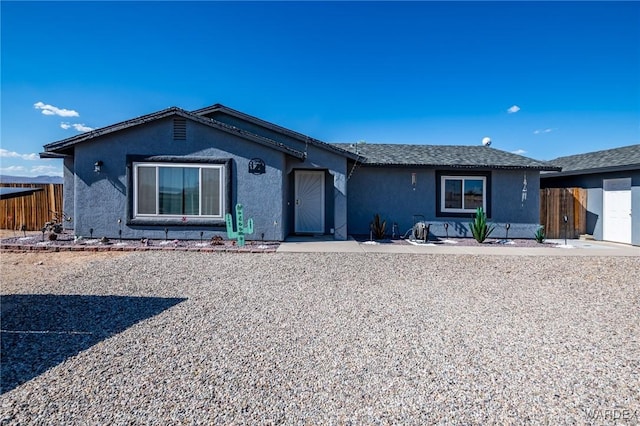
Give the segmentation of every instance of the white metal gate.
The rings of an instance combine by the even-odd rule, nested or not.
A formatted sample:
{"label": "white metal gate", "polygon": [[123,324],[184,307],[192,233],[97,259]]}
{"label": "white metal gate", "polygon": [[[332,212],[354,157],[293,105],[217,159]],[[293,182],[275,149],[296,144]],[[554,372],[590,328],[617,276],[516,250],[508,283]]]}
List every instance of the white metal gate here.
{"label": "white metal gate", "polygon": [[603,240],[631,244],[631,231],[632,227],[631,208],[631,178],[622,178],[620,179],[611,179],[603,180]]}

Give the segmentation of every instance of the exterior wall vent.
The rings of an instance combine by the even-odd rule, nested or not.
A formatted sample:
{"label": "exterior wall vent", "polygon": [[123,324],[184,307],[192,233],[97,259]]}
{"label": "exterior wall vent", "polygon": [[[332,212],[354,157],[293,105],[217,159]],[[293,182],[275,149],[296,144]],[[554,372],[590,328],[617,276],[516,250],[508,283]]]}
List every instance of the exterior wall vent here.
{"label": "exterior wall vent", "polygon": [[186,140],[186,119],[184,118],[174,118],[173,125],[173,140]]}

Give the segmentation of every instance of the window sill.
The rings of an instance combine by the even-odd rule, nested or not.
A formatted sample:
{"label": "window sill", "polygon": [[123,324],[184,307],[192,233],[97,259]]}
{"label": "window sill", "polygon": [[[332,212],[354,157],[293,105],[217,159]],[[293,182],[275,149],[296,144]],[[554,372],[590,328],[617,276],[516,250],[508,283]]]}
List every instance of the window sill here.
{"label": "window sill", "polygon": [[463,218],[474,218],[476,213],[475,210],[474,211],[464,212],[448,212],[438,211],[436,214],[437,217],[442,217]]}
{"label": "window sill", "polygon": [[181,218],[172,217],[168,218],[156,217],[139,217],[137,218],[129,219],[126,224],[136,226],[136,225],[153,226],[197,226],[220,227],[226,227],[225,219],[197,218],[188,218],[184,220]]}

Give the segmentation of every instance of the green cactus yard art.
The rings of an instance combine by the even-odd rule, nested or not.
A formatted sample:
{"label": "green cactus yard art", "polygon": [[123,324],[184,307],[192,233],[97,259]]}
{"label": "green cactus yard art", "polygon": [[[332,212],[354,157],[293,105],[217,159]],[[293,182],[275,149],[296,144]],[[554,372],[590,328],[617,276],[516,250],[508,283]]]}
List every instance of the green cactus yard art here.
{"label": "green cactus yard art", "polygon": [[244,222],[243,208],[242,204],[237,204],[235,209],[236,211],[236,231],[233,230],[233,220],[232,215],[228,213],[225,215],[228,238],[231,239],[237,238],[237,245],[241,247],[245,245],[245,235],[254,233],[253,218],[248,219],[247,224],[245,229]]}

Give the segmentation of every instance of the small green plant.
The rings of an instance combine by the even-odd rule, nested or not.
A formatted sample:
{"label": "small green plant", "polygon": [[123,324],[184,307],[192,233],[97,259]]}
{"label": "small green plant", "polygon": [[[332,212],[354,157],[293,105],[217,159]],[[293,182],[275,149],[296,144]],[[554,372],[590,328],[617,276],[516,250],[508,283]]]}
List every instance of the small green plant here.
{"label": "small green plant", "polygon": [[371,225],[371,229],[373,234],[373,237],[377,240],[384,239],[385,235],[386,225],[386,220],[382,221],[381,222],[379,214],[375,214],[374,219]]}
{"label": "small green plant", "polygon": [[470,223],[470,228],[473,236],[477,242],[482,243],[487,239],[496,226],[488,224],[486,214],[480,206],[476,211],[474,221]]}
{"label": "small green plant", "polygon": [[541,244],[545,242],[546,236],[543,225],[542,226],[538,228],[534,235],[536,242]]}

